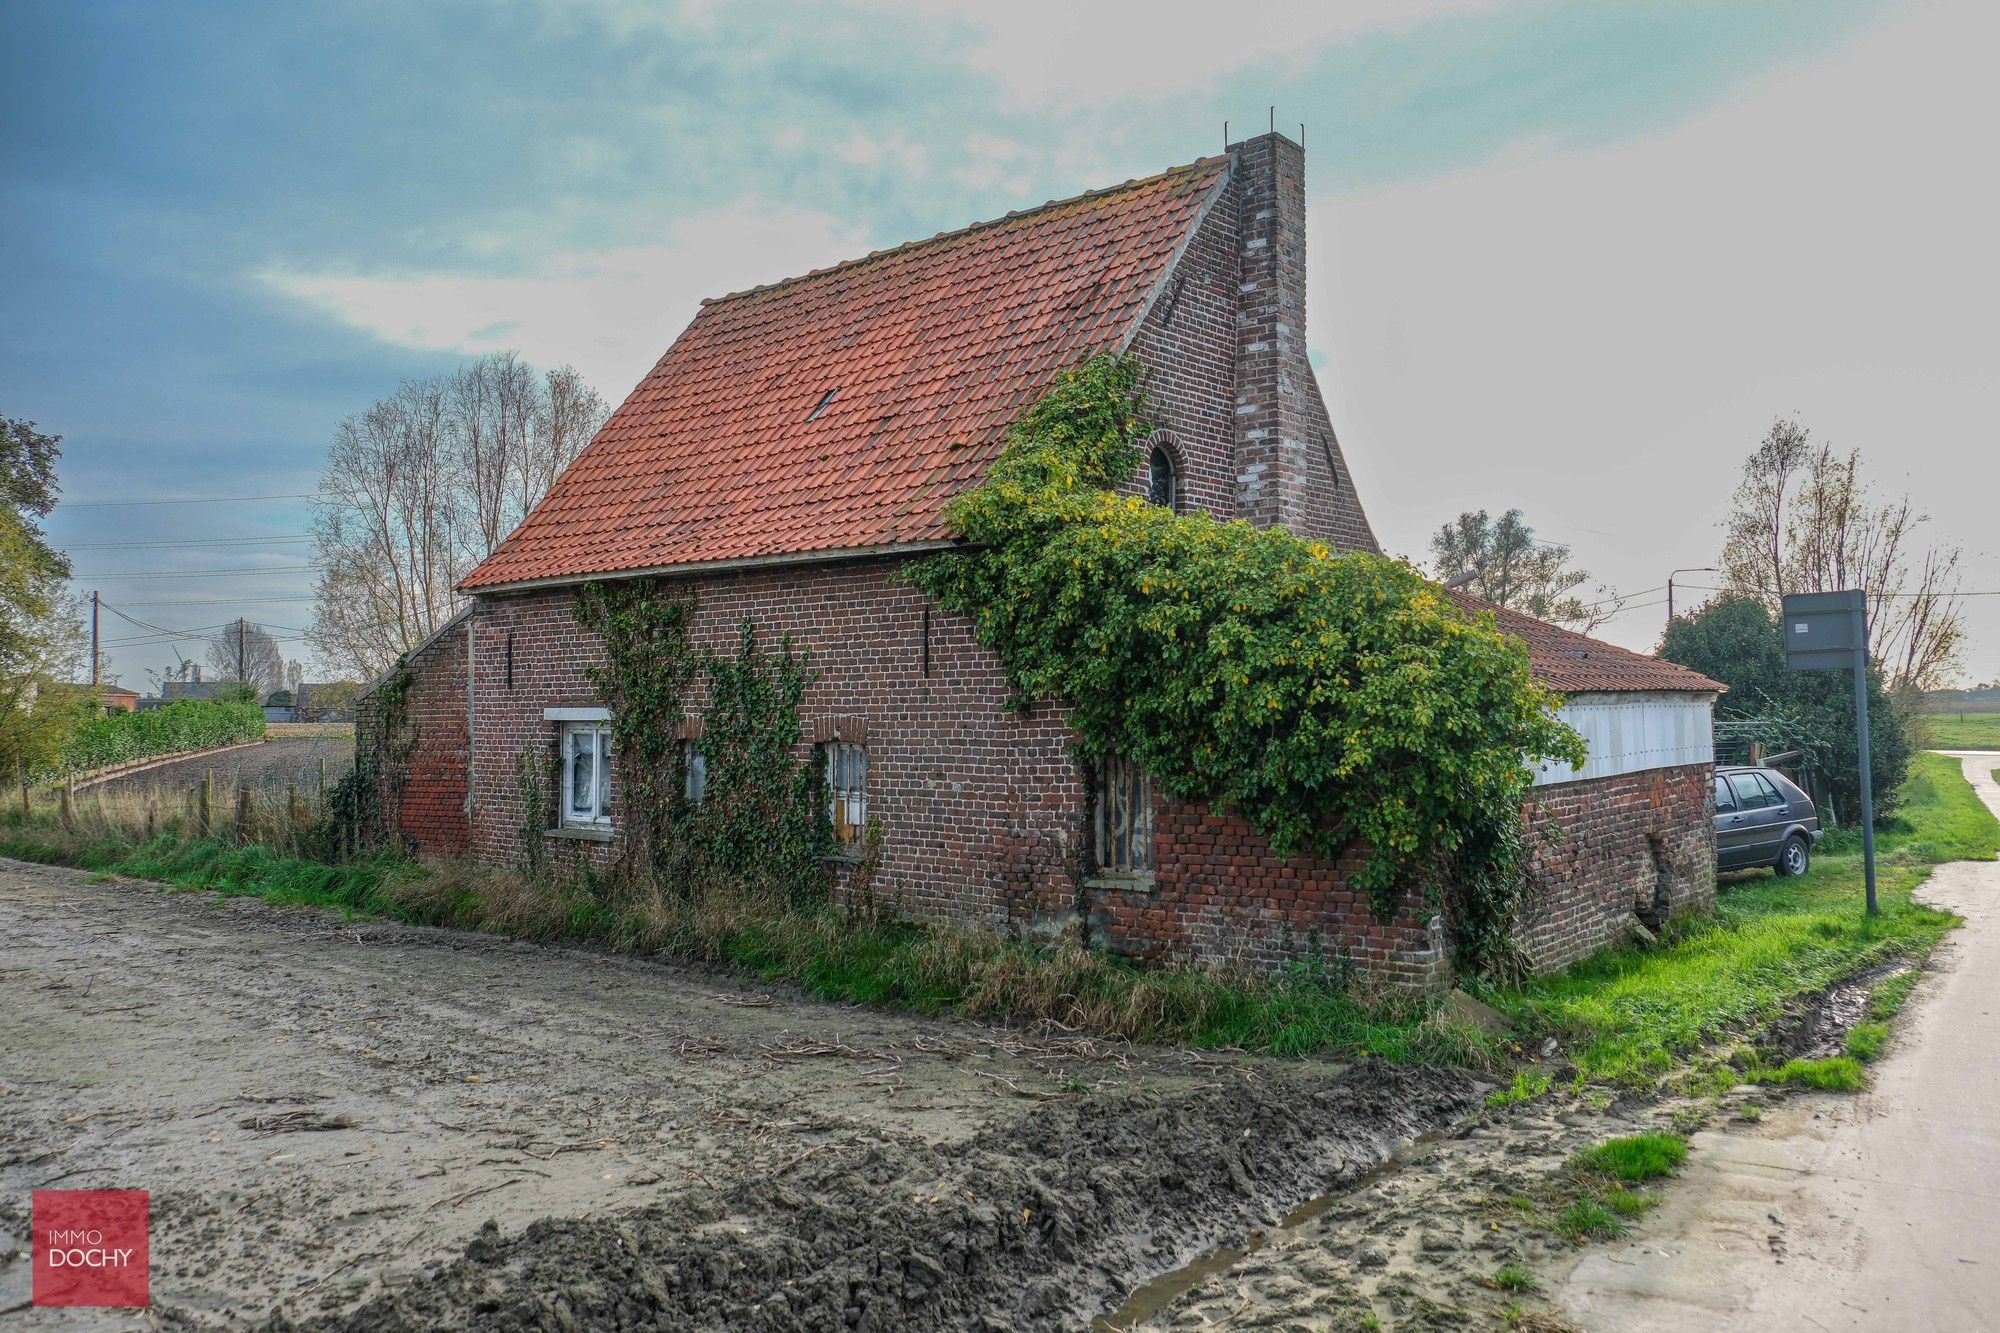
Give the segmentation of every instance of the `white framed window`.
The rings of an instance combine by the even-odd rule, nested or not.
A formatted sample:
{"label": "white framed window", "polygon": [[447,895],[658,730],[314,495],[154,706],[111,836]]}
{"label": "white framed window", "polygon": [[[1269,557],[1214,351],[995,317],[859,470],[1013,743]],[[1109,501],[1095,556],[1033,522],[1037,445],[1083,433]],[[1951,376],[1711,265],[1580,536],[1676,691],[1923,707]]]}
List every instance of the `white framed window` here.
{"label": "white framed window", "polygon": [[608,828],[612,822],[614,809],[613,740],[609,721],[565,722],[561,731],[562,787],[561,795],[563,823],[570,826]]}
{"label": "white framed window", "polygon": [[1150,779],[1141,767],[1126,756],[1108,756],[1099,767],[1095,834],[1097,867],[1103,873],[1113,875],[1145,875],[1153,872],[1153,803]]}
{"label": "white framed window", "polygon": [[844,846],[860,841],[867,820],[867,801],[868,755],[865,746],[858,743],[837,741],[826,746],[829,814],[836,840]]}
{"label": "white framed window", "polygon": [[690,805],[699,806],[705,802],[706,782],[706,758],[697,740],[689,739],[682,742],[682,754],[685,777],[684,794],[686,800]]}

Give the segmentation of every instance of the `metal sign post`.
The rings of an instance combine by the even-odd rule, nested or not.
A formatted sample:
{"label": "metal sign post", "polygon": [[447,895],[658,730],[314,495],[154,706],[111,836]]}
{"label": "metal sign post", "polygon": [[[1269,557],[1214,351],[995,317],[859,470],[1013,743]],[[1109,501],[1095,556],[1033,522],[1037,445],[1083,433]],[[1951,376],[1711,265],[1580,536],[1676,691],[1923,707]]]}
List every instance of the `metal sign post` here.
{"label": "metal sign post", "polygon": [[1868,659],[1865,590],[1856,590],[1790,595],[1783,597],[1781,622],[1788,667],[1795,670],[1847,669],[1852,671],[1855,696],[1867,914],[1878,914],[1867,694]]}

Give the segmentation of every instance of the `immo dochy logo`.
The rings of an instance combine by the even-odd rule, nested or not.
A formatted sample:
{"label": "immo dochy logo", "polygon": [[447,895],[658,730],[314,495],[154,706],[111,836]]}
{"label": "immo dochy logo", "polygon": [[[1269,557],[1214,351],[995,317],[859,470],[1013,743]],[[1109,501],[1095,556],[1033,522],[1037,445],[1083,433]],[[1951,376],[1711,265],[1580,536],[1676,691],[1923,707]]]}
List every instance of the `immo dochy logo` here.
{"label": "immo dochy logo", "polygon": [[38,1307],[73,1306],[132,1307],[149,1305],[149,1192],[132,1190],[36,1190],[32,1196],[32,1304]]}

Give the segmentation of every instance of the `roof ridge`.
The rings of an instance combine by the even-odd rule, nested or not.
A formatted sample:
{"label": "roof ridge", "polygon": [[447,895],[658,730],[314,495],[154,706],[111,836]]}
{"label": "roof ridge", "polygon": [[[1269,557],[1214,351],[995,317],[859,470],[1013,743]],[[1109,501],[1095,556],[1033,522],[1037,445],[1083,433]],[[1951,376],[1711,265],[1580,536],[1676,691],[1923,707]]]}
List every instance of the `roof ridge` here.
{"label": "roof ridge", "polygon": [[931,236],[905,242],[767,283],[700,299],[699,306],[704,308],[745,297],[764,293],[906,252],[960,238],[985,229],[1020,221],[1051,210],[1150,185],[1176,175],[1190,173],[1228,161],[1228,153],[1201,158],[1163,170],[1152,175],[1086,191],[955,228],[935,233]]}

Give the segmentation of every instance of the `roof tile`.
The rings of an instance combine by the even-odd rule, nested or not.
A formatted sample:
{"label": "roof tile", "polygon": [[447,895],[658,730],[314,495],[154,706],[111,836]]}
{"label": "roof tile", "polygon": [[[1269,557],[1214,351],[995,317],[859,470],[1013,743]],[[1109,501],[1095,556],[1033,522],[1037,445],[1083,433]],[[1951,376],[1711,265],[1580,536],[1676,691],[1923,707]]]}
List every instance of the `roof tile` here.
{"label": "roof tile", "polygon": [[[1226,158],[1212,159],[705,303],[695,319],[528,518],[463,583],[468,590],[716,561],[898,546],[947,539],[943,507],[992,460],[1007,426],[1059,368],[1120,343],[1226,172]],[[839,390],[811,421],[812,408],[833,388]]]}

